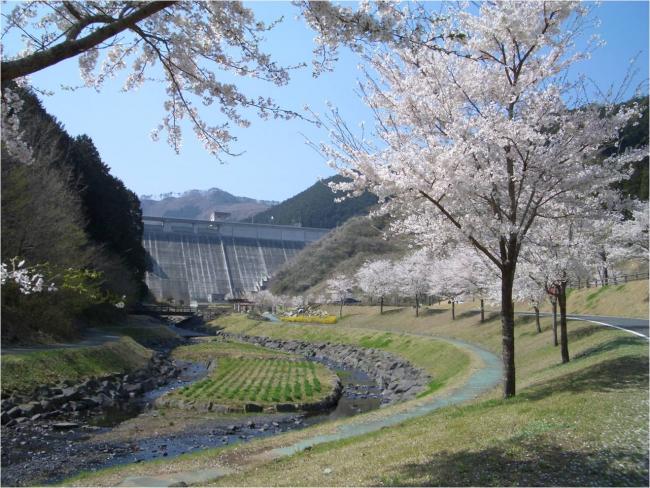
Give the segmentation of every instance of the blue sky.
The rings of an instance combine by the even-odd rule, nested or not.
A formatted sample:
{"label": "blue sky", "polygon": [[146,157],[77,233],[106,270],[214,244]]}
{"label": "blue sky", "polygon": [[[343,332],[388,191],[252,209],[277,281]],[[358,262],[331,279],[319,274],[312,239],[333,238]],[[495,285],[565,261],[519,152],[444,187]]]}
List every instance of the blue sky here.
{"label": "blue sky", "polygon": [[[41,97],[45,108],[58,119],[72,135],[87,134],[94,140],[104,161],[127,186],[140,195],[217,187],[237,195],[269,200],[283,200],[305,189],[319,178],[334,174],[319,155],[305,144],[305,136],[317,142],[327,139],[326,132],[304,121],[263,121],[251,117],[252,127],[235,130],[238,140],[231,148],[236,152],[246,151],[242,156],[227,159],[226,164],[220,164],[195,140],[189,127],[185,129],[184,145],[179,156],[163,141],[153,143],[148,135],[162,117],[163,86],[149,83],[134,93],[119,93],[120,80],[108,85],[99,93],[85,88],[74,92],[60,91],[60,84],[80,85],[77,62],[74,58],[32,76],[33,85],[54,91],[54,95]],[[608,44],[596,52],[590,61],[582,63],[578,68],[603,87],[620,83],[631,59],[639,53],[637,82],[648,79],[648,1],[634,2],[604,2],[595,10],[602,23],[597,31]],[[362,120],[369,121],[373,118],[355,94],[356,83],[361,76],[357,69],[358,59],[351,53],[343,52],[335,70],[314,80],[309,68],[293,72],[288,86],[278,88],[264,83],[252,83],[246,94],[271,96],[282,106],[296,110],[308,105],[318,112],[324,112],[326,99],[338,106],[354,128]],[[267,35],[266,50],[281,64],[292,65],[302,61],[310,64],[314,35],[301,20],[296,20],[297,9],[286,2],[248,2],[249,6],[265,21],[284,16],[285,20]]]}

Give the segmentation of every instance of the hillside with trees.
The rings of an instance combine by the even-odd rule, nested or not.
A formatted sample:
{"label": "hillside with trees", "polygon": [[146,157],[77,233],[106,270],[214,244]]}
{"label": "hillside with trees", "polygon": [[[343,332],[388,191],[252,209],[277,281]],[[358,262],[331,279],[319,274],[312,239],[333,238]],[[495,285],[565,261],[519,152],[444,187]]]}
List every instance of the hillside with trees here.
{"label": "hillside with trees", "polygon": [[350,219],[340,227],[333,230],[323,238],[304,249],[281,269],[271,280],[269,287],[274,294],[283,294],[294,295],[301,294],[339,272],[346,273],[355,272],[367,259],[375,259],[385,256],[390,257],[404,253],[407,247],[403,239],[391,238],[385,239],[386,221],[364,217],[356,217]]}
{"label": "hillside with trees", "polygon": [[335,176],[317,182],[302,192],[252,217],[252,221],[256,223],[291,225],[300,224],[305,227],[328,228],[333,228],[342,224],[353,216],[367,215],[371,207],[377,203],[377,198],[367,192],[358,197],[346,199],[340,202],[334,201],[341,196],[335,194],[328,185],[332,183],[339,183],[345,180],[339,176]]}
{"label": "hillside with trees", "polygon": [[[8,279],[6,273],[13,272],[12,277],[23,276],[33,278],[30,293],[26,294],[23,285],[3,287],[2,302],[3,322],[2,339],[12,341],[73,335],[75,331],[75,325],[98,315],[105,317],[116,313],[113,302],[136,301],[146,292],[143,281],[147,265],[146,254],[142,244],[142,216],[138,197],[111,174],[89,136],[71,137],[57,120],[46,112],[37,97],[29,90],[15,89],[23,103],[18,115],[24,140],[30,150],[30,160],[23,161],[7,152],[4,139],[2,149],[2,262],[8,269],[3,269],[3,282]],[[45,287],[57,290],[47,294]]]}

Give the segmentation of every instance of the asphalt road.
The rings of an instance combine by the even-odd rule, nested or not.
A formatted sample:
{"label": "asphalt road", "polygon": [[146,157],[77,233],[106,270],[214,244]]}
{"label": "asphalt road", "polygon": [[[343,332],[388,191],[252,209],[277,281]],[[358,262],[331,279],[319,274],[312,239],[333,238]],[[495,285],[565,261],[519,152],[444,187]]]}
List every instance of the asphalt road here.
{"label": "asphalt road", "polygon": [[[567,314],[567,320],[575,320],[586,321],[613,328],[620,329],[650,341],[649,328],[649,320],[645,319],[619,317],[605,316],[585,315]],[[534,312],[517,312],[518,315],[534,315]],[[540,312],[540,316],[552,316],[551,312]]]}

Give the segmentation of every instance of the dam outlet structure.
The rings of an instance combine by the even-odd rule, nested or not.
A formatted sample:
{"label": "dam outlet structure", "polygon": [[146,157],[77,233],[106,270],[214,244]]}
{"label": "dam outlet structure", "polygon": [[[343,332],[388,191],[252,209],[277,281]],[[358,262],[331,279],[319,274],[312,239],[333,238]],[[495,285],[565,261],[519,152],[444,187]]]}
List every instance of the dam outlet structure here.
{"label": "dam outlet structure", "polygon": [[283,265],[307,245],[323,237],[330,229],[217,221],[207,221],[161,217],[143,217],[143,243],[150,261],[150,269],[146,274],[146,283],[155,300],[189,304],[193,302],[202,303],[221,302],[230,298],[241,298],[246,292],[257,291]]}

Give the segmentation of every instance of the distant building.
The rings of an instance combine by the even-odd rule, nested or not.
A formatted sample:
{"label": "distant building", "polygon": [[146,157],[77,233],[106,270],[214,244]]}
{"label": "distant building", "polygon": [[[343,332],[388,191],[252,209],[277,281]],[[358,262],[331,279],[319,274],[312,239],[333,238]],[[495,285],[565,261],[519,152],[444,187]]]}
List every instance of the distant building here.
{"label": "distant building", "polygon": [[223,212],[213,211],[210,216],[209,220],[214,222],[217,221],[224,221],[231,217],[231,213]]}

